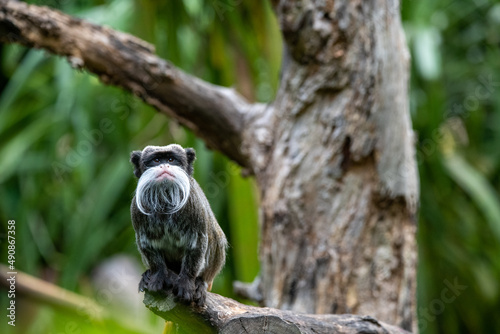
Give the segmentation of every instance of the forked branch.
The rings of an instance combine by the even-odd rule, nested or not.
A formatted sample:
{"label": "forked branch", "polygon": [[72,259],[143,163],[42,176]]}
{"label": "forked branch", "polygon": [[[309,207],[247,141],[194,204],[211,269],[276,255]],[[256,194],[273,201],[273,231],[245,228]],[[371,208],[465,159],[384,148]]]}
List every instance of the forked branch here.
{"label": "forked branch", "polygon": [[232,89],[214,85],[201,80],[182,71],[171,64],[155,55],[153,46],[133,36],[75,18],[50,8],[31,5],[21,2],[0,0],[0,43],[17,43],[30,47],[45,49],[54,54],[66,57],[73,67],[85,69],[97,75],[103,83],[119,86],[133,93],[162,112],[178,120],[206,142],[209,147],[220,151],[244,167],[250,167],[248,159],[241,149],[242,133],[248,115],[256,105],[250,104]]}

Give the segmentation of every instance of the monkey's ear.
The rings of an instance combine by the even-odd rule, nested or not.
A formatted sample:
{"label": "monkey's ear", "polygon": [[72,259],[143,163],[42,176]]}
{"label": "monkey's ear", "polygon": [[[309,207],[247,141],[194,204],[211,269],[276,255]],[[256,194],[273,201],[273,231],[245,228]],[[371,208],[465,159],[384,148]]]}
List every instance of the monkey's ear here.
{"label": "monkey's ear", "polygon": [[134,175],[139,179],[142,174],[142,173],[140,169],[140,159],[142,155],[142,151],[133,151],[132,153],[131,151],[130,161],[134,166]]}
{"label": "monkey's ear", "polygon": [[188,170],[187,170],[189,175],[192,175],[193,171],[193,163],[196,157],[196,154],[194,149],[192,148],[186,148],[185,150],[187,158],[188,166]]}

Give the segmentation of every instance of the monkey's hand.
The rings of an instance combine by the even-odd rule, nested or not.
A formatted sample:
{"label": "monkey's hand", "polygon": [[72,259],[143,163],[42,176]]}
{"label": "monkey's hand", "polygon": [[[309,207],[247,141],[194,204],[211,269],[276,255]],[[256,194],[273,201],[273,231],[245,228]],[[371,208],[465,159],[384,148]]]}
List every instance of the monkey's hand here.
{"label": "monkey's hand", "polygon": [[163,290],[171,290],[173,283],[173,278],[171,272],[166,268],[165,268],[152,272],[150,268],[144,272],[141,280],[139,284],[139,290],[141,293],[145,289],[152,292],[155,292]]}
{"label": "monkey's hand", "polygon": [[196,288],[194,279],[189,277],[186,275],[181,274],[176,281],[173,288],[173,292],[180,301],[187,303],[191,303],[194,299],[193,299],[195,292]]}
{"label": "monkey's hand", "polygon": [[204,305],[206,300],[206,293],[208,285],[201,277],[197,277],[195,281],[195,285],[196,285],[193,301],[200,307]]}
{"label": "monkey's hand", "polygon": [[142,275],[138,288],[139,292],[144,292],[147,288],[148,290],[148,285],[150,274],[151,274],[150,269],[147,269]]}

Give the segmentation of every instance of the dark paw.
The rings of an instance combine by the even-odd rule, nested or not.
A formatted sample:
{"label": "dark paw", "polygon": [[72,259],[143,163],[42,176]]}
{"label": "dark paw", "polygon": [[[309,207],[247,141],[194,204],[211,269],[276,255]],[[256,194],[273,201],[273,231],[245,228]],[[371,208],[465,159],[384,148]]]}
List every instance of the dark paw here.
{"label": "dark paw", "polygon": [[144,292],[148,287],[149,278],[151,273],[149,269],[142,274],[141,280],[138,287],[139,292]]}
{"label": "dark paw", "polygon": [[204,305],[206,300],[206,293],[208,285],[201,278],[197,278],[195,282],[195,291],[194,293],[193,300],[196,304],[196,305],[200,307]]}
{"label": "dark paw", "polygon": [[171,290],[177,276],[175,275],[171,275],[171,273],[167,268],[152,272],[150,268],[144,272],[142,276],[141,280],[139,284],[139,291],[142,292],[146,290],[150,292],[155,292],[167,290]]}
{"label": "dark paw", "polygon": [[165,276],[163,272],[161,271],[157,271],[150,274],[149,277],[147,288],[148,291],[155,292],[160,291],[164,289]]}
{"label": "dark paw", "polygon": [[172,290],[178,279],[178,275],[167,269],[166,275],[164,277],[164,289],[167,291],[172,291]]}
{"label": "dark paw", "polygon": [[195,292],[195,285],[194,280],[189,278],[185,276],[179,276],[175,284],[174,285],[173,291],[178,300],[185,303],[190,303],[193,301],[193,297]]}

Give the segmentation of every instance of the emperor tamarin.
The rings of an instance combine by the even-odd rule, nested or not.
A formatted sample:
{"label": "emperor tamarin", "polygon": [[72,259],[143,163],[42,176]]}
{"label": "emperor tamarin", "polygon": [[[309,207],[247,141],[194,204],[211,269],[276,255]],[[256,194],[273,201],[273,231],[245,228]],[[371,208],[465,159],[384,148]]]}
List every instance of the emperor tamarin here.
{"label": "emperor tamarin", "polygon": [[171,290],[182,301],[203,304],[206,296],[206,289],[210,290],[214,279],[225,263],[226,238],[215,217],[204,193],[192,175],[195,152],[192,148],[184,148],[176,144],[165,146],[148,146],[142,151],[133,151],[130,159],[135,168],[134,173],[139,180],[131,206],[131,216],[136,235],[136,242],[144,264],[149,268],[142,276],[139,286],[140,292],[146,289],[150,291]]}

